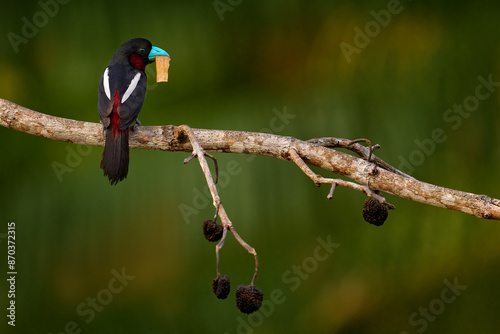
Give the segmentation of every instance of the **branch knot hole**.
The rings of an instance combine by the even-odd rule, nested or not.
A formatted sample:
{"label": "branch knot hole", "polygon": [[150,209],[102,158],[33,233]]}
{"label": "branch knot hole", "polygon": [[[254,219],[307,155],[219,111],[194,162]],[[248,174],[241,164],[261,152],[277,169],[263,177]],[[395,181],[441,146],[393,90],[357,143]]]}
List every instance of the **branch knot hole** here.
{"label": "branch knot hole", "polygon": [[189,141],[189,137],[185,130],[183,126],[177,126],[175,130],[175,137],[179,144],[183,144]]}
{"label": "branch knot hole", "polygon": [[370,170],[369,175],[372,176],[376,176],[380,173],[379,172],[376,166],[375,166]]}

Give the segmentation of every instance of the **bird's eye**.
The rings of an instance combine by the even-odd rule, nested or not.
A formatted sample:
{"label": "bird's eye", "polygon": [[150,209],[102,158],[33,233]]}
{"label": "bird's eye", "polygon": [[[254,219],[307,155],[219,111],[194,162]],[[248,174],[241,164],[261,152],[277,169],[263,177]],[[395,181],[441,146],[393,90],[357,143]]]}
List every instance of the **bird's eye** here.
{"label": "bird's eye", "polygon": [[142,49],[139,49],[139,54],[141,55],[145,55],[146,54],[146,50],[144,48],[140,48]]}

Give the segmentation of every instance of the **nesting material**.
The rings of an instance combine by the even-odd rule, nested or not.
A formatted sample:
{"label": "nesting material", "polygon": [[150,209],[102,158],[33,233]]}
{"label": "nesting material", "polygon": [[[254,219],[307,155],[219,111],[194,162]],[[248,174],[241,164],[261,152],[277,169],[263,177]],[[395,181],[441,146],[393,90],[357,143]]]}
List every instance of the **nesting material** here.
{"label": "nesting material", "polygon": [[157,77],[157,82],[168,82],[168,71],[170,63],[170,57],[168,56],[156,56],[156,60],[155,58],[156,63]]}

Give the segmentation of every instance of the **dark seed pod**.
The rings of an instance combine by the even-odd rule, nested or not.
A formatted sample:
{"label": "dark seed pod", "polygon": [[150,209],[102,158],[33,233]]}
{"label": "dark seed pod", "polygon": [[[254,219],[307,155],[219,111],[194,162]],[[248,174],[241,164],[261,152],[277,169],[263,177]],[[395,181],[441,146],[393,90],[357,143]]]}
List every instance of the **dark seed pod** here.
{"label": "dark seed pod", "polygon": [[203,224],[203,233],[205,238],[209,241],[214,242],[220,240],[223,234],[223,228],[222,226],[215,223],[214,221],[210,220],[206,220]]}
{"label": "dark seed pod", "polygon": [[228,276],[224,275],[222,275],[213,280],[212,284],[213,290],[218,299],[226,299],[230,291],[230,280]]}
{"label": "dark seed pod", "polygon": [[370,197],[365,200],[362,214],[364,219],[369,223],[374,225],[379,226],[383,225],[388,216],[388,210],[386,206],[373,198]]}
{"label": "dark seed pod", "polygon": [[246,285],[241,285],[237,287],[236,296],[236,304],[239,310],[243,313],[249,314],[255,312],[261,307],[263,299],[263,294],[256,286],[252,285],[244,286]]}

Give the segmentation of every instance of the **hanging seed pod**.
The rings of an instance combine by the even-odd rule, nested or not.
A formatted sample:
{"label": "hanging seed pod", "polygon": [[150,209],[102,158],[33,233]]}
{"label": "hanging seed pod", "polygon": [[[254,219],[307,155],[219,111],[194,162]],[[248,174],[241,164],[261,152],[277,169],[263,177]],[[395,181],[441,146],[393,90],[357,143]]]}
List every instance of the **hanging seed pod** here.
{"label": "hanging seed pod", "polygon": [[386,206],[373,198],[370,197],[365,200],[363,210],[362,212],[364,220],[371,224],[378,226],[383,225],[388,216],[388,210]]}
{"label": "hanging seed pod", "polygon": [[222,275],[213,280],[212,285],[213,291],[219,300],[220,299],[226,299],[230,291],[230,280],[228,276],[224,275]]}
{"label": "hanging seed pod", "polygon": [[222,226],[215,223],[214,221],[210,220],[206,220],[203,224],[203,233],[205,238],[209,241],[214,242],[220,240],[223,234],[223,228]]}
{"label": "hanging seed pod", "polygon": [[246,285],[241,285],[237,287],[236,296],[236,304],[239,310],[243,313],[249,314],[255,312],[261,307],[263,299],[263,294],[256,286],[252,285],[244,286]]}

